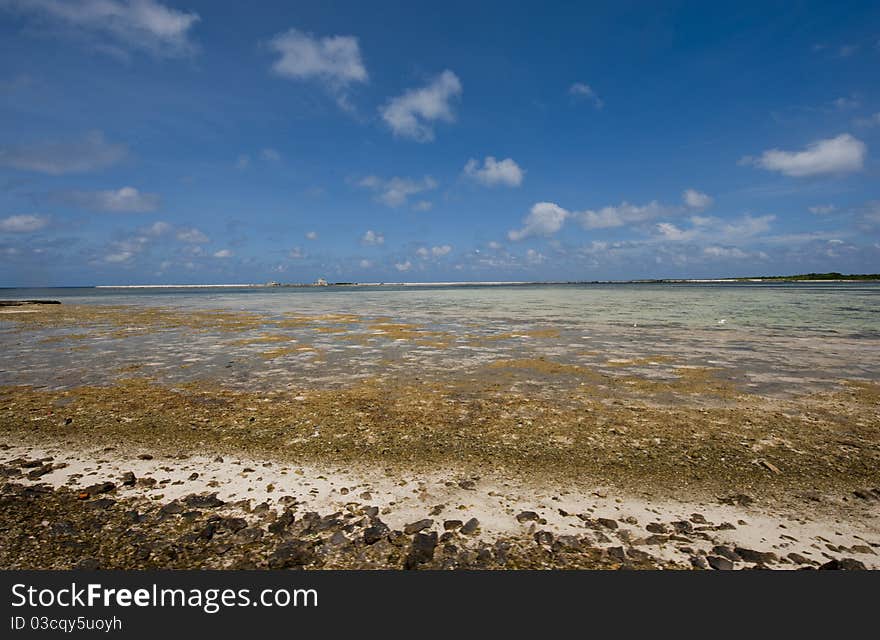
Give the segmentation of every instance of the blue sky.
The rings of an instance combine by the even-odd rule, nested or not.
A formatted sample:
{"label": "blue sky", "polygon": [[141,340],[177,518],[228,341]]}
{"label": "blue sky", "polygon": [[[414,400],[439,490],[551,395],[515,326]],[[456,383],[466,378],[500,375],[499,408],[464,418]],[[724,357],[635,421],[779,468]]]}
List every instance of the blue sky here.
{"label": "blue sky", "polygon": [[476,3],[236,2],[189,0],[0,0],[0,286],[298,281],[577,280],[777,274],[815,271],[880,272],[880,6],[875,2]]}

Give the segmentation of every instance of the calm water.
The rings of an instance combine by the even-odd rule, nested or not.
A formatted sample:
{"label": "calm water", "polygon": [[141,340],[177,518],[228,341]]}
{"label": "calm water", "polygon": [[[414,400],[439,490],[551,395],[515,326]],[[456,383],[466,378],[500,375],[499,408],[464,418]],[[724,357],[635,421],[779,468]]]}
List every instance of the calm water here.
{"label": "calm water", "polygon": [[128,304],[191,308],[218,308],[272,313],[293,312],[312,314],[339,312],[392,317],[439,324],[475,321],[537,322],[589,326],[632,326],[682,328],[735,328],[782,332],[880,337],[880,283],[711,283],[703,284],[610,284],[441,287],[380,287],[236,289],[100,289],[88,288],[0,289],[0,297],[7,299],[48,298],[76,304]]}
{"label": "calm water", "polygon": [[[0,299],[56,298],[66,304],[144,305],[186,309],[219,309],[258,312],[270,320],[290,312],[312,315],[343,313],[361,315],[365,321],[340,333],[324,334],[309,328],[284,330],[295,345],[308,345],[312,350],[265,358],[266,344],[231,341],[228,335],[169,330],[119,340],[102,337],[78,340],[73,350],[70,341],[50,342],[44,340],[78,328],[17,332],[14,321],[0,321],[0,384],[24,383],[58,387],[107,381],[112,372],[136,365],[173,381],[213,377],[235,386],[290,386],[306,381],[329,385],[375,375],[424,375],[458,372],[471,376],[496,359],[541,358],[586,366],[614,375],[634,372],[621,366],[621,361],[667,356],[674,364],[638,368],[639,376],[673,375],[676,366],[702,366],[725,370],[725,376],[755,390],[826,387],[842,379],[880,380],[880,283],[713,284],[645,284],[395,287],[192,289],[0,289]],[[386,317],[452,336],[441,346],[384,336],[369,327],[370,318]],[[278,330],[269,324],[245,333],[245,339]],[[528,330],[554,328],[558,333],[528,336]],[[367,335],[367,341],[348,339]]]}

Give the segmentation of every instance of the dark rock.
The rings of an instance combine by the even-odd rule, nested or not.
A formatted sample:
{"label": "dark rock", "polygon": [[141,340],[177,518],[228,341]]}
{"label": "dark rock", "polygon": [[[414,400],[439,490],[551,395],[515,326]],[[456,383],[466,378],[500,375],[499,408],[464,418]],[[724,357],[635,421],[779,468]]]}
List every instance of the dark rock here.
{"label": "dark rock", "polygon": [[304,566],[313,562],[317,559],[315,554],[313,545],[305,541],[298,540],[281,544],[271,555],[268,560],[269,569],[283,569]]}
{"label": "dark rock", "polygon": [[866,566],[860,561],[850,558],[844,558],[840,559],[834,559],[819,566],[819,570],[866,570]]}
{"label": "dark rock", "polygon": [[732,570],[734,567],[733,562],[726,558],[718,556],[707,556],[706,561],[711,568],[717,570]]}
{"label": "dark rock", "polygon": [[404,531],[407,535],[414,534],[429,528],[433,526],[433,519],[423,519],[406,525],[405,524]]}
{"label": "dark rock", "polygon": [[460,529],[464,523],[460,520],[447,520],[443,522],[444,530],[449,531]]}
{"label": "dark rock", "polygon": [[773,552],[762,552],[740,547],[736,547],[734,550],[737,555],[744,561],[759,564],[765,564],[779,561],[778,558]]}
{"label": "dark rock", "polygon": [[88,486],[82,491],[92,496],[97,495],[115,490],[115,484],[111,482],[104,482]]}
{"label": "dark rock", "polygon": [[389,527],[379,520],[375,520],[372,525],[364,530],[364,543],[368,545],[372,545],[387,536],[390,532]]}
{"label": "dark rock", "polygon": [[693,513],[690,518],[691,522],[698,524],[708,524],[707,518],[701,514],[697,513]]}
{"label": "dark rock", "polygon": [[736,506],[748,506],[754,503],[754,499],[745,494],[735,494],[730,496],[718,499],[721,503]]}
{"label": "dark rock", "polygon": [[719,545],[713,546],[712,553],[715,555],[723,557],[733,562],[739,562],[744,559],[738,554],[730,547]]}
{"label": "dark rock", "polygon": [[623,546],[616,546],[605,549],[605,553],[607,553],[610,557],[619,562],[625,562],[627,559],[627,554]]}
{"label": "dark rock", "polygon": [[517,521],[521,523],[532,521],[540,521],[540,516],[536,512],[532,511],[523,511],[516,516]]}
{"label": "dark rock", "polygon": [[160,508],[159,513],[161,516],[165,516],[182,513],[185,509],[185,507],[179,503],[175,502],[172,502],[165,505]]}
{"label": "dark rock", "polygon": [[685,520],[675,521],[671,523],[677,534],[687,534],[692,533],[694,529],[693,525],[689,521]]}
{"label": "dark rock", "polygon": [[478,530],[479,526],[479,521],[475,518],[471,518],[461,527],[460,532],[466,535],[470,535],[474,533]]}
{"label": "dark rock", "polygon": [[421,533],[417,533],[414,538],[404,565],[406,569],[414,569],[419,565],[432,561],[438,540],[438,533],[433,531],[427,534]]}
{"label": "dark rock", "polygon": [[264,534],[263,530],[258,527],[248,527],[237,531],[235,535],[236,539],[244,543],[255,542],[263,538]]}
{"label": "dark rock", "polygon": [[655,534],[650,536],[645,539],[645,544],[650,545],[658,545],[665,544],[669,539],[669,537],[665,535]]}
{"label": "dark rock", "polygon": [[116,501],[108,498],[100,498],[87,503],[87,507],[97,510],[101,510],[106,509],[110,507],[116,503]]}
{"label": "dark rock", "polygon": [[226,517],[221,520],[221,525],[223,528],[233,532],[239,531],[247,527],[248,525],[247,521],[243,518],[237,517]]}
{"label": "dark rock", "polygon": [[577,536],[571,535],[559,535],[553,543],[553,551],[573,552],[580,551],[581,547],[581,543]]}
{"label": "dark rock", "polygon": [[193,481],[198,479],[199,475],[197,472],[193,472],[188,478],[188,480]]}
{"label": "dark rock", "polygon": [[121,477],[121,484],[124,486],[133,486],[137,483],[137,478],[133,472],[129,471],[124,473]]}
{"label": "dark rock", "polygon": [[816,564],[815,561],[809,559],[797,553],[792,552],[787,555],[787,558],[791,561],[796,564]]}
{"label": "dark rock", "polygon": [[74,565],[73,569],[78,570],[82,570],[91,571],[99,569],[100,565],[99,561],[97,559],[88,557],[90,558],[83,558]]}
{"label": "dark rock", "polygon": [[645,529],[651,533],[660,534],[665,534],[667,531],[667,527],[660,523],[653,523],[653,522],[646,525]]}
{"label": "dark rock", "polygon": [[597,522],[604,527],[608,528],[613,530],[618,528],[618,524],[616,520],[605,518],[597,518]]}
{"label": "dark rock", "polygon": [[268,527],[269,532],[278,535],[284,532],[295,520],[295,516],[292,510],[286,508],[285,511],[273,522]]}
{"label": "dark rock", "polygon": [[141,454],[136,457],[141,460],[152,460],[153,456],[149,454]]}
{"label": "dark rock", "polygon": [[692,555],[689,559],[692,566],[698,569],[710,569],[711,567],[705,557],[697,555]]}
{"label": "dark rock", "polygon": [[542,530],[534,533],[534,538],[537,544],[547,546],[552,546],[554,538],[552,533],[548,531]]}
{"label": "dark rock", "polygon": [[212,508],[222,506],[226,503],[222,500],[218,499],[216,493],[209,494],[191,494],[184,497],[183,500],[186,505],[195,508]]}

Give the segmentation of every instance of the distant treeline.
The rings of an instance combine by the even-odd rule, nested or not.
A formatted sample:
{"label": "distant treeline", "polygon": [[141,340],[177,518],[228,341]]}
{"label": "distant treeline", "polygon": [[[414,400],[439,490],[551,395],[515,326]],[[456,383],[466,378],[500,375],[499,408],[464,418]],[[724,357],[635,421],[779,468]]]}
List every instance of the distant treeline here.
{"label": "distant treeline", "polygon": [[880,280],[880,274],[843,274],[836,272],[828,273],[812,273],[782,276],[761,276],[753,278],[738,278],[738,280],[748,280],[752,279],[771,280],[791,280],[795,281],[800,280]]}

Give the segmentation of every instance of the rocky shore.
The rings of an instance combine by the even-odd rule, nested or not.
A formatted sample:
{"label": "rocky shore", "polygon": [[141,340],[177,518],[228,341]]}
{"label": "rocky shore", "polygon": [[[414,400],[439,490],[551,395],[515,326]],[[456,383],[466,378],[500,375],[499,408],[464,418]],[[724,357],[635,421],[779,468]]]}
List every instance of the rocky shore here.
{"label": "rocky shore", "polygon": [[[45,450],[7,446],[2,450],[0,504],[0,567],[16,569],[137,569],[152,568],[273,569],[862,569],[880,566],[880,539],[867,528],[813,520],[760,507],[747,494],[725,496],[709,504],[643,502],[611,497],[598,491],[589,494],[563,491],[556,495],[493,478],[405,477],[391,473],[376,479],[363,474],[287,467],[263,461],[119,455],[116,451],[102,451],[96,456],[50,456]],[[880,488],[853,497],[853,510],[868,513],[880,503]]]}

